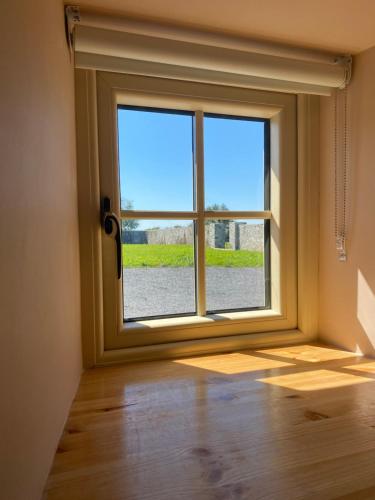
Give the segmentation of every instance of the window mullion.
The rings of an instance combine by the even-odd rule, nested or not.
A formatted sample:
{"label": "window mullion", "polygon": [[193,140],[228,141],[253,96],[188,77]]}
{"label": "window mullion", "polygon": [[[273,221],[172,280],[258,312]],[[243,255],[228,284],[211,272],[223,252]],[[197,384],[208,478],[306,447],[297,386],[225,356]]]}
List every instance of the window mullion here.
{"label": "window mullion", "polygon": [[204,186],[204,155],[203,132],[203,111],[196,111],[195,116],[195,169],[196,209],[198,216],[196,222],[196,263],[197,291],[196,295],[197,299],[197,314],[203,317],[206,313],[206,299],[205,276],[205,209]]}

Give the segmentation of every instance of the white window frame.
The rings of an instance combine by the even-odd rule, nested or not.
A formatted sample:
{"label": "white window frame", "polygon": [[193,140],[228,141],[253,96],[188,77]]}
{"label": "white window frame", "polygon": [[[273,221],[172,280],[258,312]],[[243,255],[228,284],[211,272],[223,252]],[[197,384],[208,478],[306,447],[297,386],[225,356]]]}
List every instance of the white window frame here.
{"label": "white window frame", "polygon": [[[131,75],[81,70],[76,70],[77,134],[82,284],[83,344],[85,365],[90,366],[128,360],[185,355],[250,346],[287,343],[311,340],[316,334],[316,317],[317,243],[310,235],[316,236],[318,228],[318,214],[316,205],[318,173],[316,132],[318,116],[317,98],[313,97],[260,91]],[[271,234],[271,309],[241,312],[220,313],[219,319],[214,315],[156,319],[131,323],[123,323],[121,283],[102,270],[115,268],[115,252],[105,247],[114,243],[104,237],[98,222],[101,197],[110,195],[114,202],[113,210],[120,217],[117,146],[117,104],[187,110],[197,112],[197,129],[205,112],[243,116],[269,118],[271,127],[271,209],[269,214],[261,213],[259,218],[270,218]],[[196,156],[203,155],[202,145],[196,143]],[[205,293],[200,287],[198,279],[198,293]],[[204,194],[197,190],[198,200]],[[197,216],[204,216],[202,207]],[[239,214],[246,218],[249,212]],[[197,252],[201,259],[204,252]]]}

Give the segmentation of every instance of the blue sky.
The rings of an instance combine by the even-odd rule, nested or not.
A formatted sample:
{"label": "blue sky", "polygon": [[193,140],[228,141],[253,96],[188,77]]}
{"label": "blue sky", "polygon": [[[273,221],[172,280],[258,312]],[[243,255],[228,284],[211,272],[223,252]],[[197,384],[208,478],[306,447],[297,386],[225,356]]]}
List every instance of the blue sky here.
{"label": "blue sky", "polygon": [[[118,116],[121,199],[131,200],[135,209],[144,210],[159,210],[188,211],[193,209],[193,116],[186,114],[176,114],[124,109],[119,109]],[[204,117],[204,147],[205,193],[206,206],[215,203],[225,203],[230,210],[263,210],[264,142],[264,124],[259,122],[212,117]],[[160,226],[170,225],[170,221],[153,221],[151,225]],[[150,221],[144,221],[139,228],[150,227]]]}

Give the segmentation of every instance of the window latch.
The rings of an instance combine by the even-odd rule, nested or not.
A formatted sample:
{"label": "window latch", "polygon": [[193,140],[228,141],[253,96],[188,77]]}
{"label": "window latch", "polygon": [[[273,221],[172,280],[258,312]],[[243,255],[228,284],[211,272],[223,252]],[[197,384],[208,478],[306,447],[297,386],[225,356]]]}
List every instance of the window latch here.
{"label": "window latch", "polygon": [[101,216],[101,221],[105,234],[109,235],[113,235],[115,240],[116,245],[117,267],[117,278],[120,279],[121,277],[122,266],[121,243],[121,234],[120,223],[118,218],[115,213],[111,212],[111,201],[109,197],[104,197],[102,201]]}

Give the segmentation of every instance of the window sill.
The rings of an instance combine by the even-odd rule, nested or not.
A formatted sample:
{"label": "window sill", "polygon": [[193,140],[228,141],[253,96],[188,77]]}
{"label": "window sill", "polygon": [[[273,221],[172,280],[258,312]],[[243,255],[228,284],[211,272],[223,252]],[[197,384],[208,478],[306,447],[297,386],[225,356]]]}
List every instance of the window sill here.
{"label": "window sill", "polygon": [[134,331],[150,331],[150,329],[159,330],[179,327],[192,328],[199,326],[217,326],[218,324],[233,323],[244,323],[258,321],[281,319],[282,315],[277,311],[270,309],[261,309],[263,310],[247,311],[211,314],[206,316],[188,316],[169,318],[158,319],[129,322],[124,323],[122,333],[128,333]]}

